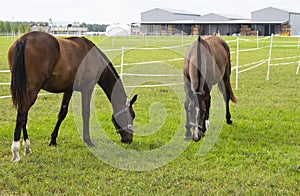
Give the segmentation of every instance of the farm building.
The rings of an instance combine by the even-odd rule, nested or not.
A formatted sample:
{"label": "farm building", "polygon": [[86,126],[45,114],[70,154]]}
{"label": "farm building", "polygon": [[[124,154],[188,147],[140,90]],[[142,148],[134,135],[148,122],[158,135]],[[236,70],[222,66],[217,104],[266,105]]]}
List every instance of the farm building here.
{"label": "farm building", "polygon": [[[281,27],[277,25],[266,25],[264,26],[266,34],[267,33],[276,33],[281,32],[281,34],[292,35],[299,35],[300,31],[300,13],[296,13],[298,12],[284,10],[271,7],[255,11],[251,13],[252,17],[251,17],[253,21],[267,22],[268,23],[273,24],[277,21],[281,21],[282,23]],[[258,29],[262,31],[264,29]]]}
{"label": "farm building", "polygon": [[147,35],[179,35],[183,34],[190,35],[195,35],[202,34],[209,35],[215,33],[219,33],[223,35],[241,34],[242,35],[257,35],[257,32],[264,36],[273,34],[290,35],[298,35],[300,31],[300,13],[270,7],[258,10],[251,13],[251,19],[233,15],[212,13],[204,15],[194,14],[190,12],[179,10],[163,9],[157,8],[141,13],[141,20],[140,24],[142,32]]}
{"label": "farm building", "polygon": [[130,36],[131,34],[131,29],[129,25],[115,24],[107,26],[106,31],[106,36]]}

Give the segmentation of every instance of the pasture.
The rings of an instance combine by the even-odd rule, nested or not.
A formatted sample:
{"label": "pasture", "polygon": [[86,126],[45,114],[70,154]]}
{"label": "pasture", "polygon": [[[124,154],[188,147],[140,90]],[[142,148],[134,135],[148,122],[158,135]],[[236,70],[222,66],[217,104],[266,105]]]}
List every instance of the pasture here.
{"label": "pasture", "polygon": [[[266,62],[262,65],[238,75],[238,90],[235,90],[236,77],[234,68],[231,75],[231,84],[239,104],[230,103],[233,125],[226,125],[225,120],[225,109],[221,114],[217,136],[207,152],[200,154],[200,149],[205,141],[195,142],[184,141],[184,112],[182,99],[183,93],[182,58],[195,37],[136,37],[126,38],[88,37],[110,57],[119,74],[121,71],[120,64],[124,64],[122,71],[125,88],[129,97],[140,94],[134,107],[136,115],[135,123],[136,131],[132,145],[122,144],[111,122],[112,109],[110,104],[102,90],[98,86],[94,92],[93,121],[97,121],[100,128],[94,128],[91,134],[96,144],[95,149],[89,149],[81,139],[80,115],[76,108],[79,97],[75,94],[71,101],[69,112],[60,129],[56,147],[49,147],[50,135],[54,127],[60,107],[62,95],[43,92],[29,112],[28,131],[33,153],[27,157],[22,155],[19,163],[10,162],[12,156],[10,148],[12,143],[16,112],[12,106],[10,98],[2,97],[9,95],[9,85],[4,84],[0,85],[0,136],[1,159],[0,164],[0,195],[48,195],[52,194],[111,195],[228,195],[272,195],[277,194],[300,195],[300,183],[300,75],[296,75],[300,52],[297,46],[299,38],[274,37],[273,44],[272,59],[289,57],[288,62],[295,61],[291,64],[270,66],[270,79],[266,81],[268,67]],[[240,41],[239,49],[260,48],[239,53],[239,70],[246,69],[254,65],[245,65],[250,63],[268,59],[270,39],[263,38],[257,43],[254,37],[243,37]],[[13,40],[9,37],[0,37],[0,70],[7,70],[7,49]],[[232,66],[236,66],[236,37],[222,37],[229,42],[232,54]],[[0,72],[0,83],[10,82],[10,73]],[[101,143],[110,143],[123,151],[113,153]],[[213,97],[212,110],[217,107],[222,108]],[[284,63],[286,59],[279,59],[271,63]],[[125,47],[123,59],[120,49],[123,45]],[[146,76],[142,74],[162,74],[159,76]],[[211,137],[209,128],[205,139]],[[128,73],[141,74],[133,77]],[[148,49],[138,50],[131,47]],[[155,152],[148,156],[148,152]],[[178,149],[176,144],[183,148]]]}

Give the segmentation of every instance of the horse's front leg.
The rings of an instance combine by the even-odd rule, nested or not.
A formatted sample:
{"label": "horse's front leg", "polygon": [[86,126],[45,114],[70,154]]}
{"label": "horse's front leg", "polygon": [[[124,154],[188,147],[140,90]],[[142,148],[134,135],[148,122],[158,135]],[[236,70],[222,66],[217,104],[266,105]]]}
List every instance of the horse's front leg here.
{"label": "horse's front leg", "polygon": [[58,115],[58,119],[55,127],[51,135],[51,140],[49,145],[52,146],[56,146],[57,144],[56,140],[58,135],[59,128],[62,122],[65,118],[68,112],[68,108],[70,100],[72,95],[72,91],[68,91],[64,93],[62,102],[59,114]]}
{"label": "horse's front leg", "polygon": [[190,99],[188,95],[186,96],[186,100],[184,104],[185,109],[186,113],[186,122],[185,126],[186,130],[184,139],[186,140],[190,140],[192,139],[192,135],[190,129],[191,128],[190,121]]}
{"label": "horse's front leg", "polygon": [[94,146],[90,138],[89,127],[90,111],[90,107],[91,97],[93,89],[86,89],[81,92],[82,100],[82,109],[83,127],[83,139],[85,143],[89,146]]}
{"label": "horse's front leg", "polygon": [[209,120],[209,116],[211,104],[211,95],[209,95],[207,100],[205,101],[206,113],[205,111],[204,122],[203,126],[204,132],[208,129],[208,128],[210,124]]}

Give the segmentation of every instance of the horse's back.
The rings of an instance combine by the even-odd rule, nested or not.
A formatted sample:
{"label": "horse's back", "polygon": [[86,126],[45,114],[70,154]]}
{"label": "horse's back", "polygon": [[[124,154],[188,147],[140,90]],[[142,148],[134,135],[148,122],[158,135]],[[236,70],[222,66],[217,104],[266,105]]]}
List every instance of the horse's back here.
{"label": "horse's back", "polygon": [[[25,60],[29,67],[29,65],[35,66],[33,65],[39,64],[46,60],[45,56],[48,56],[53,59],[54,58],[56,59],[59,52],[58,49],[59,49],[59,45],[56,39],[52,36],[48,34],[40,32],[35,32],[35,31],[23,35],[10,46],[8,53],[8,58],[10,66],[10,68],[13,63],[13,58],[15,51],[17,42],[21,42],[21,41],[25,43]],[[39,67],[42,68],[44,67]]]}
{"label": "horse's back", "polygon": [[231,69],[230,58],[230,52],[228,44],[222,39],[220,37],[216,36],[209,36],[211,37],[207,37],[206,40],[208,43],[210,47],[212,56],[214,61],[214,65],[216,69],[216,71],[219,71],[220,72],[220,76],[217,78],[221,78],[227,73],[224,73],[228,71],[228,69]]}
{"label": "horse's back", "polygon": [[[210,88],[217,83],[222,80],[226,73],[230,69],[230,56],[229,47],[225,41],[219,37],[215,36],[207,36],[209,37],[200,38],[201,42],[201,50],[200,48],[201,56],[201,73]],[[189,48],[186,55],[184,66],[184,73],[185,77],[189,78],[191,84],[191,88],[194,90],[198,83],[198,70],[197,66],[198,62],[197,55],[198,51],[197,46],[200,40],[196,39]]]}
{"label": "horse's back", "polygon": [[218,59],[222,61],[218,63],[220,64],[220,65],[225,63],[226,65],[225,72],[224,76],[229,77],[229,76],[231,72],[231,59],[230,50],[229,46],[226,41],[217,36],[211,36],[210,40],[213,40],[214,44],[215,42],[215,47],[219,49],[219,55]]}
{"label": "horse's back", "polygon": [[37,90],[43,89],[50,92],[64,92],[67,90],[72,90],[77,70],[85,56],[94,45],[87,39],[79,37],[63,38],[55,37],[49,34],[41,32],[32,32],[25,34],[12,44],[8,52],[8,58],[11,71],[16,52],[16,46],[18,42],[24,42],[25,46],[24,51],[25,49],[24,55],[25,67],[27,78],[27,83],[29,84],[30,90]]}
{"label": "horse's back", "polygon": [[72,90],[77,71],[82,62],[84,58],[92,47],[91,43],[87,40],[83,38],[78,37],[66,38],[62,38],[56,37],[59,44],[59,49],[60,53],[53,67],[47,80],[43,86],[43,89],[52,92],[63,92],[67,90],[71,91]]}
{"label": "horse's back", "polygon": [[[12,66],[14,65],[14,61],[18,61],[22,59],[15,58],[19,49],[18,46],[17,48],[18,43],[23,43],[24,47],[23,58],[24,58],[26,75],[29,91],[38,91],[42,85],[49,76],[54,65],[59,56],[59,44],[56,39],[52,36],[48,34],[40,32],[32,32],[25,34],[13,43],[9,49],[8,54],[8,58],[10,69],[13,70]],[[15,63],[15,66],[18,66],[18,63]]]}

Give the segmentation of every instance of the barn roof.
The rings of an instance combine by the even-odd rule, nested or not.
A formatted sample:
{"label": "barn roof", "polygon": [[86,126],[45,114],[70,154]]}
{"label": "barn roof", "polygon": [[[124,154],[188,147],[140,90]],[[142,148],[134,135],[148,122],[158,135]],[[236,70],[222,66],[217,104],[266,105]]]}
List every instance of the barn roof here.
{"label": "barn roof", "polygon": [[200,16],[200,14],[195,14],[192,12],[184,10],[179,9],[163,8],[156,8],[142,12],[142,14],[145,13],[150,12],[156,10],[161,10],[175,14],[179,14],[190,15],[195,15]]}
{"label": "barn roof", "polygon": [[274,7],[268,7],[260,9],[250,12],[253,13],[266,10],[270,10],[270,9],[274,10],[278,10],[287,12],[291,13],[300,14],[300,12],[298,11],[292,10],[294,9],[286,8],[282,8],[282,9]]}
{"label": "barn roof", "polygon": [[144,21],[139,23],[144,24],[284,24],[288,22],[289,21],[261,21],[243,20],[238,20],[220,21],[207,21],[189,20],[175,20],[173,21]]}

